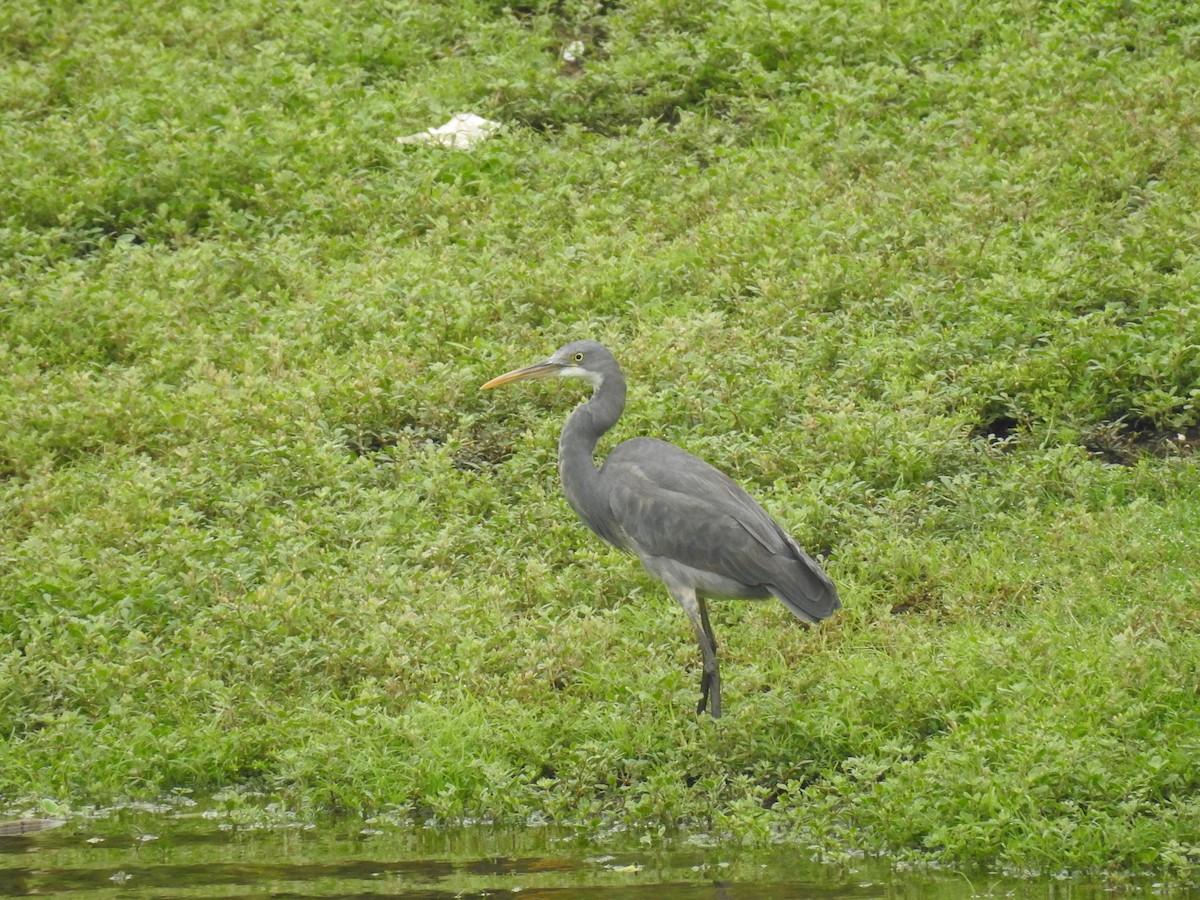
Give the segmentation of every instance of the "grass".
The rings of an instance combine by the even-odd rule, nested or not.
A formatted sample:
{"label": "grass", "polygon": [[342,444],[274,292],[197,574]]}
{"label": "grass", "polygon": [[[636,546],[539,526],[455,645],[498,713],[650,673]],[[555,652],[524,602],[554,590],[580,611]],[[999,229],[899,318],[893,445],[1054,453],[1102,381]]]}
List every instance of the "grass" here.
{"label": "grass", "polygon": [[[683,823],[754,842],[783,836],[831,857],[857,850],[1029,871],[1157,872],[1189,880],[1200,870],[1200,616],[1197,599],[1200,517],[1200,298],[1200,14],[1178,3],[723,2],[396,3],[384,8],[307,3],[26,5],[0,23],[0,765],[0,799],[80,804],[253,784],[300,808],[433,816]],[[615,346],[631,380],[630,408],[615,435],[660,434],[727,468],[808,547],[825,555],[846,609],[810,632],[776,605],[721,604],[727,718],[693,717],[699,661],[684,618],[640,568],[584,532],[558,493],[555,432],[577,394],[563,385],[480,394],[482,381],[584,335]],[[470,153],[397,146],[395,139],[467,109],[507,123],[505,134]],[[578,38],[587,46],[581,69],[561,62],[561,48]]]}

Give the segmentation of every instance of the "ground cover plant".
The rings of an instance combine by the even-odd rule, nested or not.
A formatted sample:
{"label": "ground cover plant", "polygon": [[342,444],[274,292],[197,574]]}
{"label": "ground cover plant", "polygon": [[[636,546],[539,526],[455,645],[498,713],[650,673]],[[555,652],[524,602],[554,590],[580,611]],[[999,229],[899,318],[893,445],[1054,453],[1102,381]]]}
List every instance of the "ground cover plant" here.
{"label": "ground cover plant", "polygon": [[[1200,434],[1200,9],[1171,2],[989,3],[900,0],[537,3],[139,3],[24,4],[0,20],[0,799],[77,806],[172,791],[254,786],[299,809],[424,817],[546,818],[702,828],[742,840],[788,839],[828,856],[863,850],[1031,871],[1152,869],[1191,879],[1200,865],[1200,475],[1193,452]],[[693,716],[697,658],[685,618],[638,566],[589,536],[560,498],[554,462],[557,429],[578,394],[560,384],[489,397],[479,384],[579,336],[612,345],[631,379],[630,407],[613,436],[662,435],[730,471],[809,549],[822,554],[846,607],[822,628],[806,632],[778,604],[718,604],[727,716],[719,722]],[[506,124],[505,133],[468,154],[394,142],[468,109]]]}

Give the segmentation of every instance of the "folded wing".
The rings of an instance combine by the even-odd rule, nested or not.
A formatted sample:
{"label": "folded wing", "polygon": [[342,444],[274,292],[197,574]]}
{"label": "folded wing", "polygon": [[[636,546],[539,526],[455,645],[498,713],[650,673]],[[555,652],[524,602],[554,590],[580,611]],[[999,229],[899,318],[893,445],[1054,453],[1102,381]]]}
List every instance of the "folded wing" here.
{"label": "folded wing", "polygon": [[784,602],[798,618],[812,623],[828,617],[840,606],[835,587],[818,565],[741,487],[724,473],[674,445],[646,437],[624,442],[610,454],[602,470],[610,487],[609,504],[622,533],[622,542],[642,556],[663,557],[740,584],[749,595],[764,588]]}

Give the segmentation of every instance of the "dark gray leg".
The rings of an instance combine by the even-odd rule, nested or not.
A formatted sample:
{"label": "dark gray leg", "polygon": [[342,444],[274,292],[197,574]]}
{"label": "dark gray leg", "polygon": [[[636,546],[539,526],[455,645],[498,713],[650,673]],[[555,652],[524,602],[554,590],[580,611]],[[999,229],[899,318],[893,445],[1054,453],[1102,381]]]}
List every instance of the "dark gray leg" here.
{"label": "dark gray leg", "polygon": [[711,710],[714,718],[720,718],[721,714],[720,679],[717,652],[717,644],[709,618],[706,601],[698,596],[697,601],[704,635],[711,649],[712,663],[711,675],[706,667],[701,683],[702,691],[702,697],[698,710],[701,714],[704,710],[706,698],[711,701]]}
{"label": "dark gray leg", "polygon": [[716,645],[704,600],[697,597],[694,587],[683,585],[668,585],[673,596],[687,614],[690,620],[700,648],[703,664],[703,671],[700,685],[701,689],[701,697],[697,709],[698,714],[704,713],[708,708],[715,719],[721,716],[720,691],[720,679]]}

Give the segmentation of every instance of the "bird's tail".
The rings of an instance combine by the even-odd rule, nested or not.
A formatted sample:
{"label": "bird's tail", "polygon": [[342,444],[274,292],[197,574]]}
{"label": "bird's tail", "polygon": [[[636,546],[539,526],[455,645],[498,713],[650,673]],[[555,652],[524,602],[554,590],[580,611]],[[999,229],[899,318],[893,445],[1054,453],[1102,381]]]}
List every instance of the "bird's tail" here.
{"label": "bird's tail", "polygon": [[771,591],[801,621],[814,624],[828,617],[841,607],[837,589],[832,581],[815,561],[788,535],[786,538],[795,558],[782,563],[780,567],[781,571],[773,583],[768,585]]}

